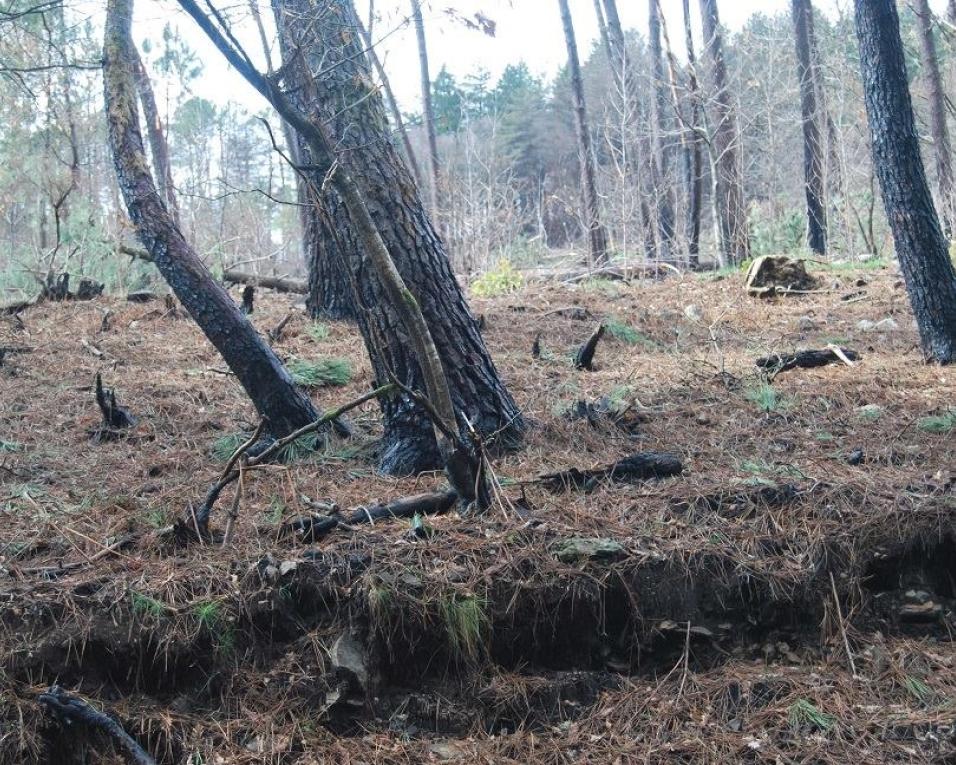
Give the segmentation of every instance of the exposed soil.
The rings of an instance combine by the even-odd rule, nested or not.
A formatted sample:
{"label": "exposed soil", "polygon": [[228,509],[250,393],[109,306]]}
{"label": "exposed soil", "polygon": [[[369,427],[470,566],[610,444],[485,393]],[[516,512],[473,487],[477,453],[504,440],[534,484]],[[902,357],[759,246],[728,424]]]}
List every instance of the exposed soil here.
{"label": "exposed soil", "polygon": [[[176,546],[161,530],[196,505],[219,476],[223,437],[253,431],[256,415],[216,354],[189,320],[170,314],[161,300],[139,305],[104,296],[86,303],[44,303],[0,321],[0,345],[20,348],[0,365],[0,652],[0,763],[121,763],[108,740],[64,727],[38,706],[36,697],[53,682],[109,711],[163,763],[629,762],[951,762],[956,760],[956,473],[954,371],[922,364],[902,282],[890,268],[863,272],[815,272],[828,292],[769,300],[746,297],[742,277],[672,277],[660,282],[542,283],[505,296],[472,301],[500,370],[533,426],[524,449],[494,460],[503,500],[482,516],[428,516],[417,533],[406,519],[338,529],[314,545],[276,537],[280,525],[329,501],[351,508],[443,486],[441,475],[399,480],[375,473],[376,406],[352,414],[367,438],[329,441],[318,453],[247,472],[230,545],[219,543],[235,488],[227,489],[212,516],[217,542]],[[374,383],[356,331],[344,323],[314,329],[289,296],[259,294],[252,319],[265,334],[296,310],[275,346],[288,359],[349,359],[352,382],[313,391],[317,404],[328,409],[369,390]],[[564,469],[602,467],[637,451],[674,452],[685,465],[681,476],[640,483],[604,481],[556,493],[530,479]],[[859,362],[783,371],[767,385],[754,360],[830,344],[859,352]],[[92,390],[97,371],[137,423],[114,439],[93,438],[101,421]],[[599,322],[609,322],[590,372],[573,368],[574,354]]]}

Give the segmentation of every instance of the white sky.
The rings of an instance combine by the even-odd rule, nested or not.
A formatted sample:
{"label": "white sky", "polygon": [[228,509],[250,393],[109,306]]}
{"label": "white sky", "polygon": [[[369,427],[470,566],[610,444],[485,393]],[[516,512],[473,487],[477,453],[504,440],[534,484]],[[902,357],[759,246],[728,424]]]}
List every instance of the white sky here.
{"label": "white sky", "polygon": [[[534,72],[550,79],[567,60],[557,0],[424,0],[430,69],[433,78],[444,64],[458,80],[481,67],[490,71],[493,82],[506,65],[524,60]],[[136,5],[136,25],[134,33],[138,44],[147,36],[158,40],[164,24],[172,21],[205,63],[205,72],[200,82],[193,84],[194,93],[218,102],[234,100],[255,111],[266,105],[236,73],[232,72],[188,16],[179,10],[174,0],[140,0]],[[418,111],[420,96],[417,51],[414,31],[405,23],[410,0],[376,0],[375,8],[382,17],[373,31],[376,40],[388,34],[378,47],[403,110]],[[740,28],[752,14],[789,12],[790,0],[718,0],[722,23],[732,31]],[[581,57],[586,56],[598,34],[593,0],[569,0]],[[497,22],[496,36],[489,37],[450,20],[444,10],[450,7],[468,17],[478,10]],[[647,31],[647,0],[617,0],[623,27]],[[677,50],[682,36],[681,0],[661,0],[671,40]],[[815,7],[827,13],[852,12],[852,0],[814,0]],[[250,22],[250,35],[242,38],[252,52],[260,47]],[[219,7],[245,7],[245,2],[218,0]],[[369,0],[355,0],[359,12],[365,19]],[[691,0],[691,13],[698,31],[698,1]],[[264,17],[269,18],[269,0],[259,0]],[[931,0],[931,5],[941,13],[946,0]]]}

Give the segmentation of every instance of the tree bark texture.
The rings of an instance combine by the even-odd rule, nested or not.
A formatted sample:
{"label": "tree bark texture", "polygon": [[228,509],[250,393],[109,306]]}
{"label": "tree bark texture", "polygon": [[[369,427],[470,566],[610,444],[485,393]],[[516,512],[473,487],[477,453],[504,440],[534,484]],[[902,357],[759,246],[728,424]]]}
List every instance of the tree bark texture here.
{"label": "tree bark texture", "polygon": [[709,62],[713,102],[714,130],[713,140],[715,181],[721,238],[720,262],[721,266],[737,264],[749,258],[750,249],[747,213],[743,190],[738,126],[735,107],[729,88],[717,0],[699,0],[705,52]]}
{"label": "tree bark texture", "polygon": [[810,33],[813,10],[811,0],[792,0],[791,7],[794,29],[798,79],[801,99],[801,110],[804,150],[804,179],[807,215],[807,242],[810,250],[820,256],[826,256],[827,228],[824,180],[823,144],[821,140],[820,115],[813,63],[811,57],[811,42]]}
{"label": "tree bark texture", "polygon": [[131,35],[132,0],[108,0],[104,50],[104,77],[106,112],[110,143],[119,185],[138,235],[158,268],[180,301],[219,352],[250,398],[261,416],[268,419],[271,435],[282,436],[317,419],[317,413],[311,402],[295,385],[282,364],[226,291],[220,286],[184,238],[159,194],[149,173],[136,109],[135,58]]}
{"label": "tree bark texture", "polygon": [[908,84],[904,52],[895,0],[855,0],[855,21],[860,50],[862,76],[875,170],[880,183],[886,215],[892,230],[896,250],[918,326],[925,356],[941,363],[952,363],[956,358],[956,272],[949,257],[947,243],[939,223],[923,166]]}
{"label": "tree bark texture", "polygon": [[579,60],[572,19],[567,0],[558,0],[568,54],[568,61],[571,83],[582,190],[585,224],[588,232],[590,265],[596,266],[608,261],[606,231],[601,223],[593,154],[591,144],[588,120]]}
{"label": "tree bark texture", "polygon": [[[308,0],[274,0],[281,43],[286,51],[299,51],[287,63],[287,83],[299,106],[314,120],[321,120],[335,139],[339,160],[363,193],[372,219],[397,268],[420,307],[440,356],[460,425],[464,416],[486,437],[496,432],[501,445],[517,443],[525,427],[522,415],[500,379],[423,204],[418,188],[391,140],[381,96],[374,84],[357,28],[358,20],[351,0],[330,0],[316,7]],[[412,390],[425,391],[424,380],[403,321],[392,307],[363,247],[356,221],[342,198],[329,190],[320,195],[339,260],[356,296],[356,317],[378,379],[385,382],[391,373]],[[405,395],[382,398],[386,443],[380,466],[388,473],[404,474],[439,467],[441,463],[430,421],[421,407]]]}
{"label": "tree bark texture", "polygon": [[933,31],[933,15],[927,0],[914,0],[913,6],[917,21],[917,30],[920,42],[920,59],[926,86],[926,93],[929,104],[930,132],[932,138],[937,176],[939,206],[946,236],[952,239],[954,219],[954,199],[952,155],[946,112],[946,100]]}

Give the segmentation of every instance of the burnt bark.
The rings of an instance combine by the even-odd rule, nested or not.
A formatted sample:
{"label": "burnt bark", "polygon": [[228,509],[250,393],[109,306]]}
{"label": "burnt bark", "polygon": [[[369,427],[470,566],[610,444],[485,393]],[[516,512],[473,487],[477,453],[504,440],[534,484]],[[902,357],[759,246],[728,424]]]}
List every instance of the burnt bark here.
{"label": "burnt bark", "polygon": [[601,223],[593,154],[579,60],[572,19],[567,0],[558,0],[568,55],[568,65],[570,73],[575,125],[582,190],[585,225],[588,233],[589,249],[589,262],[592,266],[604,264],[608,259],[606,231]]}
{"label": "burnt bark", "polygon": [[184,238],[159,194],[148,171],[136,107],[133,48],[131,37],[132,0],[109,0],[104,47],[104,77],[106,112],[110,143],[118,182],[138,236],[174,293],[221,355],[254,404],[260,415],[268,420],[270,432],[278,437],[316,420],[317,413],[310,400],[298,389],[277,357],[228,294],[217,282]]}
{"label": "burnt bark", "polygon": [[704,51],[709,63],[713,104],[714,128],[713,143],[716,195],[720,240],[719,261],[722,266],[737,264],[749,258],[750,250],[747,215],[743,189],[738,125],[735,106],[729,88],[717,0],[699,0],[703,31]]}
{"label": "burnt bark", "polygon": [[[521,414],[501,380],[449,264],[443,245],[426,213],[417,185],[390,138],[382,97],[372,83],[370,66],[356,30],[358,22],[351,0],[332,0],[317,7],[307,0],[274,0],[281,45],[296,56],[287,60],[286,86],[299,109],[326,126],[339,151],[338,160],[365,197],[371,220],[426,321],[452,393],[453,409],[462,427],[465,416],[484,437],[496,434],[499,444],[515,444],[525,429]],[[354,291],[358,326],[366,343],[377,379],[385,383],[393,376],[409,389],[425,391],[425,381],[408,332],[364,250],[359,222],[339,194],[324,192],[320,199],[337,246],[336,254]],[[397,394],[380,399],[384,418],[385,446],[380,465],[386,472],[402,474],[440,467],[441,461],[432,427],[425,410],[408,396]]]}
{"label": "burnt bark", "polygon": [[947,124],[945,95],[933,31],[933,15],[927,0],[914,0],[913,6],[917,21],[917,30],[920,43],[920,59],[926,86],[926,93],[929,104],[930,129],[936,166],[939,206],[946,236],[951,239],[953,233],[954,213],[954,197],[952,155],[950,139]]}
{"label": "burnt bark", "polygon": [[952,363],[956,358],[956,275],[933,202],[921,157],[908,82],[895,0],[855,0],[855,21],[860,50],[862,76],[875,170],[880,183],[885,211],[892,230],[896,251],[919,329],[924,355],[941,363]]}
{"label": "burnt bark", "polygon": [[811,54],[812,5],[810,0],[792,0],[791,7],[794,29],[797,65],[797,73],[801,97],[801,110],[804,150],[804,174],[807,217],[807,242],[811,251],[820,256],[825,256],[827,243],[827,227],[824,179],[823,145],[821,140],[820,115],[814,69]]}

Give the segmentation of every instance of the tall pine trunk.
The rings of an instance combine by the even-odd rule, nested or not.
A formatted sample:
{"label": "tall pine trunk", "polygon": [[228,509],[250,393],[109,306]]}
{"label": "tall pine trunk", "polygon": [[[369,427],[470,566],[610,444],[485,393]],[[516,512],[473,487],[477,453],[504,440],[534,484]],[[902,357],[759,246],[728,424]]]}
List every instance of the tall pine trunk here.
{"label": "tall pine trunk", "polygon": [[721,236],[719,258],[721,266],[737,264],[748,258],[750,253],[748,222],[743,187],[740,150],[740,137],[734,103],[729,88],[717,0],[699,0],[706,56],[709,62],[713,105],[714,126],[713,143],[715,182],[717,194],[716,206]]}
{"label": "tall pine trunk", "polygon": [[[309,0],[274,0],[282,49],[299,53],[286,62],[286,83],[300,108],[314,120],[323,122],[336,144],[338,158],[363,193],[375,225],[399,271],[420,306],[444,367],[460,426],[466,417],[483,436],[495,435],[500,445],[511,445],[519,440],[525,428],[522,416],[499,376],[420,197],[419,189],[390,137],[382,97],[372,81],[370,66],[357,30],[358,20],[351,0],[327,0],[317,7]],[[330,188],[320,198],[335,249],[334,260],[342,266],[355,297],[356,317],[378,379],[387,382],[391,373],[411,389],[425,390],[424,379],[403,326],[365,254],[359,231],[344,201]],[[388,473],[405,474],[442,466],[430,421],[420,406],[402,394],[382,401],[386,443],[380,466]]]}
{"label": "tall pine trunk", "polygon": [[921,157],[908,83],[904,52],[895,0],[855,0],[855,20],[860,50],[862,79],[875,168],[880,184],[886,214],[892,230],[896,250],[918,326],[925,356],[941,363],[956,362],[956,275],[933,203]]}
{"label": "tall pine trunk", "polygon": [[667,112],[668,100],[663,68],[663,51],[661,39],[661,21],[658,8],[657,0],[648,0],[649,12],[649,48],[653,86],[653,94],[651,100],[651,118],[653,142],[655,157],[655,171],[654,184],[657,194],[658,225],[662,250],[661,254],[662,260],[671,260],[674,256],[674,240],[675,234],[674,211],[674,196],[670,173],[670,151],[668,135],[670,128]]}
{"label": "tall pine trunk", "polygon": [[420,84],[422,96],[422,117],[427,137],[430,175],[429,195],[430,203],[430,211],[433,223],[440,229],[439,209],[440,175],[440,163],[431,89],[431,82],[427,51],[427,44],[420,0],[411,0],[412,13],[418,47],[420,71]]}
{"label": "tall pine trunk", "polygon": [[814,67],[811,56],[811,41],[810,34],[813,10],[810,0],[792,0],[791,6],[794,29],[798,79],[801,98],[801,111],[804,149],[804,179],[807,214],[807,242],[810,250],[821,257],[826,255],[827,241],[827,227],[824,179],[823,145],[821,139],[820,116]]}
{"label": "tall pine trunk", "polygon": [[215,280],[184,238],[159,194],[148,170],[136,105],[135,73],[136,57],[131,35],[132,0],[108,0],[103,62],[105,102],[109,139],[119,186],[137,233],[159,270],[183,305],[219,352],[262,416],[268,419],[269,432],[275,436],[283,436],[315,420],[318,415],[309,399],[297,388],[277,357],[228,294]]}
{"label": "tall pine trunk", "polygon": [[942,79],[933,32],[933,15],[927,0],[915,0],[913,5],[917,20],[917,29],[920,42],[920,59],[925,81],[930,114],[930,133],[932,138],[936,166],[939,204],[946,236],[952,239],[954,219],[954,189],[951,145],[947,123],[945,97]]}
{"label": "tall pine trunk", "polygon": [[701,217],[703,194],[702,144],[703,140],[702,106],[697,61],[691,23],[689,0],[682,0],[683,21],[688,71],[688,94],[691,110],[688,129],[685,133],[688,139],[688,146],[685,152],[685,186],[687,198],[686,204],[687,208],[686,233],[691,263],[695,265],[699,262]]}
{"label": "tall pine trunk", "polygon": [[583,202],[585,224],[587,229],[589,245],[589,262],[592,267],[606,263],[608,259],[606,233],[600,219],[600,214],[595,171],[586,106],[573,24],[567,0],[558,0],[568,55],[568,64],[570,74]]}

